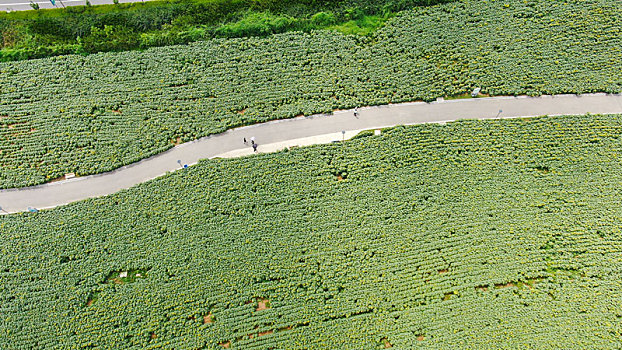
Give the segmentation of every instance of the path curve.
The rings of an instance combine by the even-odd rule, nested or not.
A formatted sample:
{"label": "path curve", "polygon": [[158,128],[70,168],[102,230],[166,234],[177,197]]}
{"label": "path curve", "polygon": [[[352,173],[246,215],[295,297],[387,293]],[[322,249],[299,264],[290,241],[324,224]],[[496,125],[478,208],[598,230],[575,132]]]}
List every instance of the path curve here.
{"label": "path curve", "polygon": [[338,111],[331,115],[319,115],[274,121],[238,128],[182,144],[162,153],[107,173],[82,177],[20,189],[0,190],[0,206],[3,214],[27,211],[29,207],[40,209],[50,208],[89,198],[108,195],[179,169],[182,164],[194,165],[199,159],[222,157],[234,157],[252,154],[252,149],[243,144],[243,138],[256,137],[260,152],[270,152],[289,147],[332,142],[351,138],[360,131],[394,126],[433,122],[445,122],[460,119],[481,119],[529,117],[544,115],[603,114],[622,113],[622,94],[561,95],[534,97],[501,97],[438,101],[429,103],[419,102],[361,108],[358,118],[354,117],[352,110]]}

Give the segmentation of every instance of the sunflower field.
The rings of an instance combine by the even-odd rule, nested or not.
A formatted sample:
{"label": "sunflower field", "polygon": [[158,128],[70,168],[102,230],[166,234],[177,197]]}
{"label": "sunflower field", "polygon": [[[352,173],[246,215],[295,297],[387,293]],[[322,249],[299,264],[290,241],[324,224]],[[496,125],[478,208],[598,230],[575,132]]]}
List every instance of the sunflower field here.
{"label": "sunflower field", "polygon": [[422,125],[389,129],[378,136],[362,136],[351,141],[235,159],[202,161],[197,165],[107,197],[92,199],[55,209],[0,217],[0,348],[5,349],[443,349],[616,349],[622,347],[622,220],[620,184],[622,180],[622,115],[579,116],[454,122],[446,125]]}
{"label": "sunflower field", "polygon": [[561,1],[512,0],[492,1],[467,1],[404,11],[370,37],[345,36],[336,32],[288,33],[262,38],[220,39],[132,52],[96,54],[85,57],[76,55],[0,64],[0,188],[21,187],[47,182],[68,173],[83,175],[105,172],[161,152],[180,143],[242,125],[363,105],[373,105],[460,95],[480,86],[483,93],[491,95],[622,92],[622,4],[619,0]]}

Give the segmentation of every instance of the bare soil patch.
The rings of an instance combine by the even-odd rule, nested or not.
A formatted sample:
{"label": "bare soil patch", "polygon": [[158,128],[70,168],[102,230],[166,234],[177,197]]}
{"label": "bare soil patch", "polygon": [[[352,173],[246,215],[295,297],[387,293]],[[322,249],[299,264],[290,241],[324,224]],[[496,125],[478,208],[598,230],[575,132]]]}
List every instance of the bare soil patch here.
{"label": "bare soil patch", "polygon": [[391,348],[393,347],[391,343],[389,342],[387,338],[382,338],[381,341],[383,342],[384,348]]}
{"label": "bare soil patch", "polygon": [[257,306],[255,310],[255,311],[259,311],[266,310],[270,308],[269,299],[261,298],[257,298]]}
{"label": "bare soil patch", "polygon": [[270,330],[263,332],[259,332],[258,335],[259,337],[275,333],[272,331],[274,330]]}

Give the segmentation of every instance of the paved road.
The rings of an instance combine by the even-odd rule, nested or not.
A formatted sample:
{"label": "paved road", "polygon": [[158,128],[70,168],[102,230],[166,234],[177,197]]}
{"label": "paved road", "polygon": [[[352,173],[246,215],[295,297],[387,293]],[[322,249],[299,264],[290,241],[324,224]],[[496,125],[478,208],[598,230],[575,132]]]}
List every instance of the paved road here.
{"label": "paved road", "polygon": [[219,157],[232,157],[251,154],[252,150],[241,141],[245,138],[256,137],[260,152],[267,152],[289,146],[331,142],[351,137],[361,130],[375,129],[392,126],[432,122],[441,122],[467,118],[503,118],[548,115],[599,113],[622,113],[622,95],[591,94],[578,96],[572,95],[544,96],[535,98],[527,97],[504,97],[441,101],[430,103],[411,103],[361,108],[358,118],[353,117],[353,111],[337,111],[332,115],[321,115],[269,122],[230,130],[221,134],[211,136],[177,146],[168,151],[108,173],[72,179],[21,189],[0,190],[0,205],[5,213],[25,211],[30,207],[41,209],[54,207],[88,198],[111,194],[157,177],[180,168],[180,164],[194,164],[200,159]]}
{"label": "paved road", "polygon": [[[0,0],[0,11],[10,12],[17,11],[32,10],[29,0]],[[85,5],[87,0],[56,0],[56,6],[52,5],[51,1],[34,0],[31,2],[39,4],[41,9],[62,8],[64,3],[65,6],[72,6]],[[91,5],[113,4],[113,0],[90,0]],[[150,1],[148,0],[119,0],[120,3],[139,2]]]}

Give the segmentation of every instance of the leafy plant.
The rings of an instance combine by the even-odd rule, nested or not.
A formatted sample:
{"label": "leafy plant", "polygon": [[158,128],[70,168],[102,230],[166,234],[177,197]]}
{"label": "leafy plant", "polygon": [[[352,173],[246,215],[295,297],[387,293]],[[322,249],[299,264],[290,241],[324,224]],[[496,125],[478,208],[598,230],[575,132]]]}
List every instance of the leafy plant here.
{"label": "leafy plant", "polygon": [[[100,173],[134,162],[172,147],[178,138],[184,142],[238,126],[365,105],[374,105],[418,100],[431,101],[438,97],[461,95],[481,86],[483,94],[498,95],[622,92],[622,72],[615,63],[622,60],[622,52],[613,48],[622,47],[622,3],[614,0],[585,3],[522,2],[517,0],[504,3],[473,1],[412,10],[390,19],[385,26],[368,39],[327,31],[285,33],[261,38],[211,39],[187,45],[148,49],[140,52],[110,53],[84,57],[75,55],[32,61],[0,63],[0,188],[21,187],[46,182],[72,172],[81,175]],[[83,37],[83,45],[96,52],[102,42],[110,49],[122,50],[138,41],[161,40],[158,36],[139,36],[129,27],[109,26],[93,30],[95,38]],[[191,41],[204,36],[208,29],[180,31],[173,40]],[[13,56],[48,55],[47,50],[14,49],[1,54]],[[58,54],[80,53],[81,45],[66,44],[51,48]],[[526,7],[534,15],[525,20]]]}
{"label": "leafy plant", "polygon": [[622,263],[620,241],[622,165],[619,161],[622,115],[589,115],[479,121],[474,120],[386,129],[379,136],[236,159],[203,161],[197,165],[107,197],[96,198],[51,210],[0,217],[0,349],[150,348],[333,349],[420,348],[432,349],[619,348]]}

